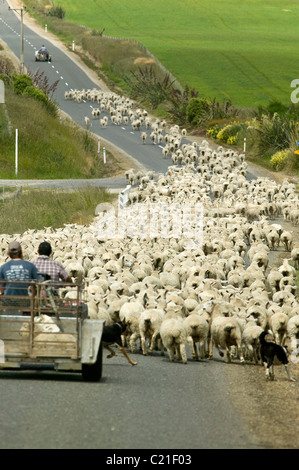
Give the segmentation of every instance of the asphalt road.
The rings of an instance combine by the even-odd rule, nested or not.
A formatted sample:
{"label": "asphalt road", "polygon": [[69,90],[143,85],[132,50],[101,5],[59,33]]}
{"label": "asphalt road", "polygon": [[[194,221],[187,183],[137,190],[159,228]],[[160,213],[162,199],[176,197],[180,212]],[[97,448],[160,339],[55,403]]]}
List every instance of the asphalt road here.
{"label": "asphalt road", "polygon": [[[0,449],[6,449],[122,449],[247,449],[256,448],[248,430],[235,409],[230,397],[230,390],[225,371],[226,364],[221,360],[180,363],[170,363],[167,356],[144,357],[137,354],[138,366],[131,367],[120,355],[109,361],[104,357],[103,380],[96,384],[84,383],[79,375],[42,371],[0,371],[1,416],[0,437]],[[43,37],[39,37],[25,26],[25,65],[35,71],[34,51],[43,44],[47,46],[53,58],[53,63],[39,63],[37,67],[48,76],[50,83],[60,79],[55,98],[61,108],[82,126],[84,117],[90,109],[90,103],[79,104],[64,100],[64,91],[68,89],[92,88],[96,86],[75,63]],[[164,172],[169,164],[162,157],[158,146],[140,144],[140,135],[127,128],[110,125],[104,130],[92,128],[94,132],[113,143],[135,158],[148,169]],[[19,20],[13,12],[9,11],[5,1],[0,4],[0,36],[18,56],[20,51]],[[122,181],[102,180],[102,185],[126,184]],[[51,187],[62,183],[46,181]],[[80,184],[80,181],[70,181],[69,184]],[[241,367],[238,363],[227,367]]]}
{"label": "asphalt road", "polygon": [[180,363],[170,363],[167,354],[163,358],[157,352],[151,357],[145,357],[140,354],[130,355],[139,363],[132,367],[121,354],[109,361],[104,352],[103,378],[101,382],[92,384],[83,382],[80,374],[70,374],[50,371],[0,371],[0,392],[1,396],[0,411],[1,420],[0,433],[0,449],[187,449],[246,449],[257,448],[251,440],[249,431],[242,422],[231,400],[224,367],[243,367],[238,364],[228,365],[219,360],[189,361],[187,365]]}

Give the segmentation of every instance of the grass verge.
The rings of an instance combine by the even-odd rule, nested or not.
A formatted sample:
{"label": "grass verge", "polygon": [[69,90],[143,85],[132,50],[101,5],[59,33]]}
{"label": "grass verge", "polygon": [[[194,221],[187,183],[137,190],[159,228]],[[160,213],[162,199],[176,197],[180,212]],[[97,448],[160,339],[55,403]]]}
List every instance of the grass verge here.
{"label": "grass verge", "polygon": [[[107,154],[106,165],[97,153],[98,145],[97,141],[89,131],[83,129],[67,118],[58,118],[50,114],[43,104],[30,97],[15,94],[10,86],[6,86],[6,109],[13,130],[18,129],[18,179],[57,179],[98,178],[114,176],[123,172],[121,164],[107,148]],[[15,135],[14,131],[9,135],[7,127],[7,119],[4,113],[3,105],[0,105],[0,179],[11,179],[15,177]]]}
{"label": "grass verge", "polygon": [[87,187],[74,191],[55,191],[35,189],[23,190],[19,196],[7,200],[3,203],[1,203],[0,220],[1,233],[10,234],[20,234],[29,229],[41,230],[47,227],[51,227],[55,229],[62,227],[66,224],[75,223],[81,225],[90,224],[95,215],[95,210],[98,204],[105,202],[112,203],[115,199],[115,195],[111,194],[102,188]]}

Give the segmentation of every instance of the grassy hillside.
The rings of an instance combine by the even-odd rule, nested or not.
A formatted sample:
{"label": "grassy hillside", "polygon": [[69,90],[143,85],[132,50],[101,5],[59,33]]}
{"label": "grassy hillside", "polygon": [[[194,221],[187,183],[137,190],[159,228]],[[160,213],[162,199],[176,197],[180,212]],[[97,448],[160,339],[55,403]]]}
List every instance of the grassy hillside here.
{"label": "grassy hillside", "polygon": [[[15,129],[18,129],[18,178],[22,179],[39,178],[45,179],[74,178],[97,178],[113,176],[122,171],[119,164],[111,153],[107,151],[107,161],[106,166],[97,152],[97,140],[92,138],[90,133],[76,125],[71,121],[66,120],[62,121],[49,113],[43,104],[32,98],[15,94],[11,88],[6,86],[6,103],[7,115],[4,114],[4,105],[0,105],[0,178],[5,179],[15,178]],[[9,130],[7,120],[8,115],[11,127],[11,134]]]}
{"label": "grassy hillside", "polygon": [[299,77],[299,63],[297,59],[297,36],[299,12],[299,5],[298,1],[266,0],[249,0],[243,3],[236,0],[183,0],[153,0],[149,2],[144,0],[96,0],[82,4],[81,0],[62,0],[58,2],[66,11],[65,19],[101,31],[105,28],[104,35],[131,38],[137,40],[144,44],[182,84],[194,87],[204,96],[220,99],[229,98],[236,105],[255,107],[273,100],[289,103],[291,91],[290,84],[293,79]]}

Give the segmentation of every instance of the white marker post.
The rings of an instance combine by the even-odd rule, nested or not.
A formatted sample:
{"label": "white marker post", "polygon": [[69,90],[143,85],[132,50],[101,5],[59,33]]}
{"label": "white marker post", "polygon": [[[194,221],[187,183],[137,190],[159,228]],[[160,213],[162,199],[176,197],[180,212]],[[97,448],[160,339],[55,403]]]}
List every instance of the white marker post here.
{"label": "white marker post", "polygon": [[73,52],[75,48],[75,44],[73,39],[72,44],[72,50]]}
{"label": "white marker post", "polygon": [[244,138],[244,154],[246,151],[246,138]]}
{"label": "white marker post", "polygon": [[17,178],[18,172],[18,129],[16,129],[15,134],[15,175]]}
{"label": "white marker post", "polygon": [[47,24],[45,24],[45,32],[47,32]]}
{"label": "white marker post", "polygon": [[104,146],[103,151],[103,156],[104,164],[106,164],[106,151]]}

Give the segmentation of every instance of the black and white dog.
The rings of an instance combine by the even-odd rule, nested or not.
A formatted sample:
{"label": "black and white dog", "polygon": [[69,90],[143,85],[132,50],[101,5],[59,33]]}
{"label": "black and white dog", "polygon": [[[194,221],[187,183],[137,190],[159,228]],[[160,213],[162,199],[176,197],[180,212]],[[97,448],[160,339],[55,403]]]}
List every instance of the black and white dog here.
{"label": "black and white dog", "polygon": [[131,365],[135,365],[138,364],[131,359],[122,345],[121,336],[126,330],[126,326],[123,322],[118,322],[108,326],[104,326],[102,337],[102,341],[103,347],[111,353],[106,358],[111,358],[116,355],[115,351],[109,346],[115,345],[123,354]]}
{"label": "black and white dog", "polygon": [[288,368],[288,355],[287,348],[279,345],[273,342],[266,341],[265,337],[269,334],[273,336],[273,332],[271,330],[267,330],[262,332],[259,338],[260,340],[260,350],[261,358],[266,370],[266,378],[270,380],[274,380],[274,373],[273,364],[275,357],[284,365],[289,381],[295,381],[295,379],[291,377],[290,372]]}

